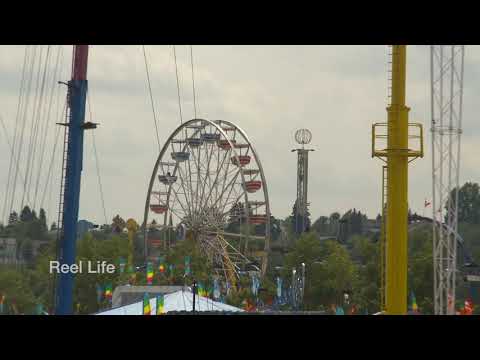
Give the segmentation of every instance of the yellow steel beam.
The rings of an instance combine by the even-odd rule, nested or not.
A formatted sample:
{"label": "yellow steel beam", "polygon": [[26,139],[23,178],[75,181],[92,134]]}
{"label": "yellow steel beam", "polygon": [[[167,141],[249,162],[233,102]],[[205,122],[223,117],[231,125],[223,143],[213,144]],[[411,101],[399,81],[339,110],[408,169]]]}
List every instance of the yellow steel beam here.
{"label": "yellow steel beam", "polygon": [[380,254],[379,258],[380,272],[380,310],[383,311],[385,310],[385,289],[386,281],[385,277],[386,273],[386,223],[386,207],[387,199],[386,184],[388,175],[387,174],[387,166],[382,166],[382,210],[380,242]]}
{"label": "yellow steel beam", "polygon": [[[408,198],[408,163],[416,158],[423,157],[423,129],[420,123],[408,123],[408,113],[410,109],[405,105],[406,89],[406,45],[393,45],[392,50],[392,65],[391,102],[387,109],[388,119],[387,123],[378,123],[373,125],[372,132],[372,157],[378,157],[387,162],[387,179],[386,222],[383,229],[386,233],[384,237],[386,250],[385,261],[385,293],[380,295],[385,301],[385,313],[395,315],[407,314],[407,256]],[[419,149],[415,150],[409,148],[409,139],[419,140]],[[388,143],[378,150],[375,142],[379,139]],[[378,134],[377,128],[386,129],[388,134]],[[418,130],[417,134],[409,135],[409,128]]]}
{"label": "yellow steel beam", "polygon": [[406,45],[394,45],[392,51],[392,91],[391,104],[387,109],[388,115],[387,170],[388,174],[387,183],[388,200],[387,205],[386,230],[388,239],[386,255],[386,314],[397,315],[407,314],[407,254],[408,180],[408,113],[410,109],[405,105],[406,81]]}

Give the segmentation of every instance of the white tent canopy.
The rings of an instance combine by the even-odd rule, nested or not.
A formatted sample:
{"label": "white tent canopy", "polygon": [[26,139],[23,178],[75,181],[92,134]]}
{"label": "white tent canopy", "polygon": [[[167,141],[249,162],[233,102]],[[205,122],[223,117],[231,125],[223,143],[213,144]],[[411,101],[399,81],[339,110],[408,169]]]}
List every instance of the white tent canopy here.
{"label": "white tent canopy", "polygon": [[[164,295],[164,312],[166,313],[172,311],[192,311],[193,307],[193,294],[189,291],[178,291],[176,292]],[[196,295],[195,300],[195,311],[217,311],[242,312],[243,310],[223,303],[214,301],[208,298]],[[96,315],[143,315],[143,301],[139,302],[135,303],[97,313]],[[156,299],[153,293],[150,302],[151,314],[156,314]]]}

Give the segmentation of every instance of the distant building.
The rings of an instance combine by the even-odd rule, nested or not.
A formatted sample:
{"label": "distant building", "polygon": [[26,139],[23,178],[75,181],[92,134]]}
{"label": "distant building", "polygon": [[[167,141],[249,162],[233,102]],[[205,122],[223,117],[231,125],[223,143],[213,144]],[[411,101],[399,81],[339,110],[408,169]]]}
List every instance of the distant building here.
{"label": "distant building", "polygon": [[[25,260],[23,257],[23,252],[20,248],[17,239],[12,237],[6,238],[0,238],[0,264],[17,265],[25,264]],[[49,240],[31,240],[31,256],[35,259],[40,253],[41,249],[49,244]]]}
{"label": "distant building", "polygon": [[84,234],[90,231],[98,226],[86,220],[79,220],[77,224],[77,233],[79,238],[83,237]]}
{"label": "distant building", "polygon": [[16,256],[17,252],[17,240],[14,238],[0,238],[0,264],[9,264],[13,265],[19,263]]}

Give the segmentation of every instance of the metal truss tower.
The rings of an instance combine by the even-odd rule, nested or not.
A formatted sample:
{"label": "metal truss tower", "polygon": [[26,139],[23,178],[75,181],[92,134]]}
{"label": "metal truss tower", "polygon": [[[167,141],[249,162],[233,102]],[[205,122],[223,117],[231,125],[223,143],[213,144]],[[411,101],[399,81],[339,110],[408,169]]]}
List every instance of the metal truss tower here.
{"label": "metal truss tower", "polygon": [[312,136],[311,132],[307,129],[300,129],[296,131],[295,136],[297,143],[302,145],[302,149],[294,149],[290,151],[298,153],[297,170],[297,192],[296,203],[295,226],[295,233],[300,234],[306,230],[306,221],[308,217],[308,153],[313,149],[305,149],[304,146],[310,143]]}
{"label": "metal truss tower", "polygon": [[457,230],[458,196],[460,158],[460,150],[462,127],[462,110],[464,59],[464,45],[432,45],[430,50],[431,64],[431,119],[432,145],[432,201],[434,276],[434,305],[435,315],[455,314],[455,287],[457,267],[456,261],[458,239]]}

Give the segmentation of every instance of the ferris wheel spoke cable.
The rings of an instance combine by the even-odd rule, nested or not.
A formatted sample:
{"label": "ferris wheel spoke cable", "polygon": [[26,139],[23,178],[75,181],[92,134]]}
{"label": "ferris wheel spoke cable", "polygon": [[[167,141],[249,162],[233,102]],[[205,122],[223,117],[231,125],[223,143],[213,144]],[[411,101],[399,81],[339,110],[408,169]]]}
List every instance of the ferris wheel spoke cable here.
{"label": "ferris wheel spoke cable", "polygon": [[143,52],[146,71],[147,78],[147,82],[150,98],[154,121],[156,132],[156,137],[158,145],[159,151],[160,152],[161,151],[161,147],[159,135],[158,127],[155,109],[154,105],[153,94],[152,92],[150,79],[149,70],[146,52],[145,47],[146,46],[142,45]]}
{"label": "ferris wheel spoke cable", "polygon": [[29,45],[25,46],[23,63],[20,87],[16,113],[13,143],[11,147],[11,155],[9,164],[9,168],[7,178],[7,183],[2,213],[2,218],[7,223],[5,216],[5,214],[9,198],[10,184],[12,172],[12,167],[14,162],[15,154],[16,142],[18,134],[19,124],[20,111],[22,106],[22,102],[24,94],[25,80],[27,61],[29,53]]}
{"label": "ferris wheel spoke cable", "polygon": [[[31,60],[27,67],[28,68],[27,72],[28,76],[26,93],[25,95],[26,99],[23,104],[23,108],[20,112],[20,120],[22,129],[20,133],[20,138],[18,147],[18,151],[15,153],[17,157],[15,161],[16,165],[16,168],[14,173],[12,195],[10,200],[9,213],[13,211],[15,201],[16,191],[17,185],[18,175],[20,171],[20,162],[23,150],[25,131],[27,120],[28,111],[30,102],[34,70],[36,59],[38,46],[34,45],[32,51]],[[23,181],[26,185],[26,176]]]}
{"label": "ferris wheel spoke cable", "polygon": [[[185,200],[189,209],[189,213],[191,217],[192,213],[193,206],[192,208],[192,205],[193,199],[191,196],[190,201],[187,196],[187,192],[184,186],[185,181],[183,178],[181,170],[181,163],[179,163],[176,168],[178,171],[178,175],[180,178],[181,186],[182,186],[185,198]],[[172,145],[171,143],[172,151],[175,151],[173,147],[173,143]]]}
{"label": "ferris wheel spoke cable", "polygon": [[185,184],[184,177],[182,173],[181,168],[182,167],[178,166],[178,173],[180,178],[181,186],[182,187],[186,203],[187,203],[189,216],[191,217],[192,215],[192,209],[191,198],[189,199],[187,195],[187,189],[185,188]]}
{"label": "ferris wheel spoke cable", "polygon": [[[208,179],[209,184],[208,184],[211,189],[210,171],[208,170],[210,169],[211,155],[213,151],[213,145],[212,147],[211,145],[212,149],[210,152],[210,156],[209,157],[207,153],[208,162],[207,167],[206,178],[203,183],[202,192],[202,194],[199,202],[201,207],[203,205],[203,201],[205,193],[205,188],[207,184],[207,183],[206,179],[207,179]],[[207,146],[208,148],[208,145]]]}
{"label": "ferris wheel spoke cable", "polygon": [[[229,152],[226,151],[224,157],[220,166],[217,165],[216,178],[215,176],[214,184],[215,184],[217,183],[218,177],[220,173],[220,169],[222,168],[226,158],[229,153]],[[213,192],[213,186],[212,188],[211,186],[210,191],[204,203],[206,205],[204,206],[208,206],[208,202]],[[218,187],[215,185],[216,195],[216,197],[218,197],[218,193],[217,191]]]}

